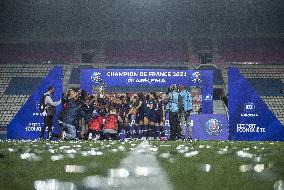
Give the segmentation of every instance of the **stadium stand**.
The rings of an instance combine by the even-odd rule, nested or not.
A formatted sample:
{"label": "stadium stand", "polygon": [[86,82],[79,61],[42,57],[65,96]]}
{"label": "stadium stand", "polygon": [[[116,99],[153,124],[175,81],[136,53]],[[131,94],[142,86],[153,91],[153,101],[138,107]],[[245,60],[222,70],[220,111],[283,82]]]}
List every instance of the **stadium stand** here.
{"label": "stadium stand", "polygon": [[250,82],[250,83],[258,93],[261,96],[282,96],[282,95],[279,90],[283,88],[283,84],[281,80],[279,79],[255,78],[251,78],[247,80]]}
{"label": "stadium stand", "polygon": [[188,68],[188,66],[184,66],[180,65],[182,66],[176,65],[171,66],[157,65],[149,65],[143,66],[127,65],[111,65],[109,66],[105,66],[106,69],[166,69],[183,70],[187,70]]}
{"label": "stadium stand", "polygon": [[192,39],[193,50],[194,52],[207,51],[213,51],[213,43],[211,39],[209,38],[210,39],[206,38],[194,38],[196,39]]}
{"label": "stadium stand", "polygon": [[189,58],[187,48],[186,42],[169,41],[157,42],[153,42],[131,41],[107,41],[105,48],[105,52],[107,63],[150,63],[154,62],[162,64],[166,64],[170,62],[183,62],[187,63]]}
{"label": "stadium stand", "polygon": [[275,38],[262,39],[254,38],[246,38],[242,39],[238,38],[231,38],[229,39],[222,39],[219,45],[219,51],[225,62],[256,62],[271,63],[269,62],[276,63],[283,63],[284,59],[284,51],[283,53],[284,46],[283,39]]}
{"label": "stadium stand", "polygon": [[37,43],[33,43],[11,44],[0,44],[0,63],[26,63],[30,64],[35,63],[33,64],[44,63],[79,63],[79,59],[75,56],[75,52],[77,47],[76,43],[70,42],[39,42]]}
{"label": "stadium stand", "polygon": [[15,77],[10,80],[9,84],[4,93],[4,95],[28,95],[32,94],[33,90],[37,88],[37,87],[41,82],[43,78],[39,77]]}
{"label": "stadium stand", "polygon": [[82,40],[81,43],[81,49],[88,49],[99,50],[101,47],[101,43],[99,41],[95,40]]}
{"label": "stadium stand", "polygon": [[227,114],[228,109],[226,107],[223,101],[221,100],[214,100],[213,105],[214,103],[213,109],[213,113],[216,114]]}

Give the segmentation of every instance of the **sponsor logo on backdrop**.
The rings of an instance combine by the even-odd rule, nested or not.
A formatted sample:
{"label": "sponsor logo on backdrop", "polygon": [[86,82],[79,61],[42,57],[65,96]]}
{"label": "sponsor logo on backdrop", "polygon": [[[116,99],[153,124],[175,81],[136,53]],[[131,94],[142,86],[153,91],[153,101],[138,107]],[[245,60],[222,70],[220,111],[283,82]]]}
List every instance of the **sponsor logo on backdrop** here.
{"label": "sponsor logo on backdrop", "polygon": [[256,114],[250,113],[245,113],[240,115],[242,116],[240,117],[258,117],[260,115]]}
{"label": "sponsor logo on backdrop", "polygon": [[25,131],[33,132],[40,131],[41,131],[41,129],[44,124],[45,123],[36,122],[34,123],[27,123],[29,124],[25,127]]}
{"label": "sponsor logo on backdrop", "polygon": [[255,110],[255,104],[251,102],[248,102],[244,104],[244,111],[247,112],[251,113],[252,112]]}
{"label": "sponsor logo on backdrop", "polygon": [[257,124],[237,124],[237,132],[242,133],[265,133],[266,131],[266,129],[262,127],[257,126]]}
{"label": "sponsor logo on backdrop", "polygon": [[155,83],[166,83],[166,80],[161,78],[160,79],[156,78],[148,79],[150,78],[141,78],[135,79],[131,77],[130,76],[127,80],[128,83],[146,83],[150,84]]}
{"label": "sponsor logo on backdrop", "polygon": [[204,97],[204,101],[212,101],[213,98],[211,94],[206,94]]}
{"label": "sponsor logo on backdrop", "polygon": [[244,112],[246,113],[241,113],[241,117],[258,117],[259,115],[255,113],[253,113],[255,110],[255,104],[251,102],[248,102],[244,104]]}
{"label": "sponsor logo on backdrop", "polygon": [[204,127],[207,133],[212,136],[218,136],[222,130],[223,129],[223,125],[222,124],[219,120],[215,119],[211,119],[209,120],[205,123]]}
{"label": "sponsor logo on backdrop", "polygon": [[201,74],[198,72],[194,72],[191,77],[192,81],[192,82],[197,83],[201,83],[202,82],[201,78]]}
{"label": "sponsor logo on backdrop", "polygon": [[93,75],[92,73],[91,78],[92,82],[96,83],[100,83],[102,81],[101,74],[103,73],[97,72],[93,72]]}

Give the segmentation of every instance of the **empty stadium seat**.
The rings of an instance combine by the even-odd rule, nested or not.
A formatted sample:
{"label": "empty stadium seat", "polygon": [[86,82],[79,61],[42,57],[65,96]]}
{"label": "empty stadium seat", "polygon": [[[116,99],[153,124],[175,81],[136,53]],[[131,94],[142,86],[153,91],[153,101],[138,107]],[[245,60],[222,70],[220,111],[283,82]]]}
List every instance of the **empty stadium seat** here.
{"label": "empty stadium seat", "polygon": [[[43,79],[38,77],[15,77],[13,78],[12,78],[9,84],[4,93],[6,95],[30,95],[36,89]],[[12,102],[15,100],[11,100]]]}
{"label": "empty stadium seat", "polygon": [[280,79],[275,79],[257,78],[249,78],[247,79],[260,96],[282,96],[282,93],[281,95],[280,90],[284,88],[284,86]]}

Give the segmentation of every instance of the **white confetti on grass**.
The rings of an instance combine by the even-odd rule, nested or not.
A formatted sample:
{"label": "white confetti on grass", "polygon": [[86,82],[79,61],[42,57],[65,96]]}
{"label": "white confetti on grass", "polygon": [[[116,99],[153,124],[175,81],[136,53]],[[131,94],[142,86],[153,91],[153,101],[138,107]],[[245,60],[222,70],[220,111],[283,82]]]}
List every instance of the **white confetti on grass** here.
{"label": "white confetti on grass", "polygon": [[54,161],[63,160],[64,158],[65,157],[61,154],[57,154],[59,155],[53,155],[51,156],[51,160]]}
{"label": "white confetti on grass", "polygon": [[242,172],[247,172],[252,170],[253,169],[253,165],[252,164],[248,164],[246,165],[242,165],[239,167],[239,171]]}
{"label": "white confetti on grass", "polygon": [[114,177],[125,178],[129,176],[129,171],[127,169],[123,168],[120,168],[116,169],[109,169],[108,173],[110,177]]}
{"label": "white confetti on grass", "polygon": [[119,151],[117,150],[119,149],[112,149],[111,152],[115,152],[114,153]]}
{"label": "white confetti on grass", "polygon": [[86,171],[86,167],[85,166],[73,165],[66,165],[65,168],[65,172],[68,173],[84,173]]}
{"label": "white confetti on grass", "polygon": [[92,189],[102,189],[102,187],[105,187],[107,183],[107,178],[100,176],[88,176],[83,179],[83,185],[85,188]]}
{"label": "white confetti on grass", "polygon": [[125,149],[125,147],[123,146],[119,146],[118,149],[122,151],[126,150]]}
{"label": "white confetti on grass", "polygon": [[179,150],[184,148],[186,146],[184,145],[180,145],[175,149]]}
{"label": "white confetti on grass", "polygon": [[103,155],[103,152],[99,151],[89,150],[91,151],[87,151],[87,154],[93,156],[99,156]]}
{"label": "white confetti on grass", "polygon": [[212,169],[212,165],[208,164],[201,164],[199,169],[202,171],[206,172],[210,172]]}
{"label": "white confetti on grass", "polygon": [[81,148],[83,146],[79,145],[74,145],[73,147],[77,148]]}
{"label": "white confetti on grass", "polygon": [[254,172],[255,171],[259,173],[263,171],[265,167],[264,168],[264,164],[256,164],[254,168]]}
{"label": "white confetti on grass", "polygon": [[135,172],[136,176],[141,176],[145,177],[150,176],[155,176],[159,174],[159,169],[154,167],[140,166],[139,166],[135,168]]}
{"label": "white confetti on grass", "polygon": [[202,149],[206,146],[203,145],[199,145],[199,148]]}
{"label": "white confetti on grass", "polygon": [[157,147],[153,147],[149,149],[152,151],[155,152],[159,151],[158,150],[158,148]]}
{"label": "white confetti on grass", "polygon": [[248,152],[244,151],[240,150],[242,151],[237,151],[237,156],[241,157],[242,158],[253,158],[253,154],[252,154]]}
{"label": "white confetti on grass", "polygon": [[63,153],[68,154],[76,154],[78,152],[74,149],[65,149],[67,150],[63,150]]}
{"label": "white confetti on grass", "polygon": [[99,151],[97,151],[96,155],[99,156],[103,155],[103,152]]}
{"label": "white confetti on grass", "polygon": [[48,153],[49,151],[52,155],[53,153],[54,155],[55,151],[54,149],[48,149]]}
{"label": "white confetti on grass", "polygon": [[170,147],[172,145],[165,144],[163,144],[158,146],[162,147]]}
{"label": "white confetti on grass", "polygon": [[68,149],[72,148],[69,146],[62,146],[58,148],[61,150]]}
{"label": "white confetti on grass", "polygon": [[171,157],[171,155],[168,151],[167,153],[161,153],[159,156],[162,158],[167,159]]}
{"label": "white confetti on grass", "polygon": [[185,152],[184,157],[192,157],[198,155],[199,152],[197,151],[192,151],[190,152],[186,153]]}
{"label": "white confetti on grass", "polygon": [[117,185],[123,189],[137,189],[135,190],[144,189],[162,189],[166,190],[173,189],[167,178],[166,174],[159,165],[153,151],[150,150],[152,147],[147,141],[142,143],[135,147],[135,150],[130,152],[126,158],[122,160],[120,167],[127,169],[130,173],[129,177],[122,179],[126,180],[115,180],[115,178],[111,178],[112,180],[108,182],[112,185]]}
{"label": "white confetti on grass", "polygon": [[41,159],[42,158],[33,153],[26,153],[28,152],[24,153],[20,155],[21,159],[31,161],[40,161]]}
{"label": "white confetti on grass", "polygon": [[283,180],[279,180],[275,182],[274,186],[274,190],[284,190],[284,181]]}
{"label": "white confetti on grass", "polygon": [[179,152],[177,153],[183,154],[187,152],[189,150],[181,149],[176,151]]}
{"label": "white confetti on grass", "polygon": [[221,155],[228,153],[228,148],[223,148],[218,151],[216,152]]}
{"label": "white confetti on grass", "polygon": [[75,190],[77,189],[74,183],[70,182],[64,182],[54,179],[49,179],[42,181],[43,180],[38,180],[34,181],[34,188],[37,190]]}
{"label": "white confetti on grass", "polygon": [[99,151],[91,150],[87,151],[81,151],[80,154],[85,157],[88,156],[99,156],[103,155],[103,152]]}

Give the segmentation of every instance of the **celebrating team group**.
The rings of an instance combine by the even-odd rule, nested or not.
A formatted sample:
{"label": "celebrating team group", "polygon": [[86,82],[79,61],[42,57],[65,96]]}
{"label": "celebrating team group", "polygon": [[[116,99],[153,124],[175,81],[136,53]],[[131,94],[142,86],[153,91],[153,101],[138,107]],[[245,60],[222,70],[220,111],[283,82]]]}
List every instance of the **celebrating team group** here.
{"label": "celebrating team group", "polygon": [[[107,94],[101,89],[97,95],[89,95],[86,91],[82,90],[69,89],[66,95],[64,95],[62,100],[55,102],[52,97],[54,90],[52,86],[48,88],[48,91],[43,95],[40,106],[42,114],[44,117],[44,124],[41,131],[40,138],[44,139],[45,130],[48,129],[48,139],[57,138],[64,140],[73,140],[78,138],[85,139],[117,139],[124,134],[124,138],[135,139],[153,139],[166,140],[165,127],[166,112],[169,112],[170,136],[170,140],[185,139],[185,129],[188,128],[188,133],[190,139],[192,131],[188,117],[192,111],[192,97],[189,91],[183,86],[171,85],[166,93],[158,93],[154,92],[146,93],[141,92],[133,94],[128,93],[120,94]],[[54,117],[56,113],[56,107],[62,104],[62,110],[58,117],[58,121],[62,129],[62,134],[54,134],[53,128]]]}

